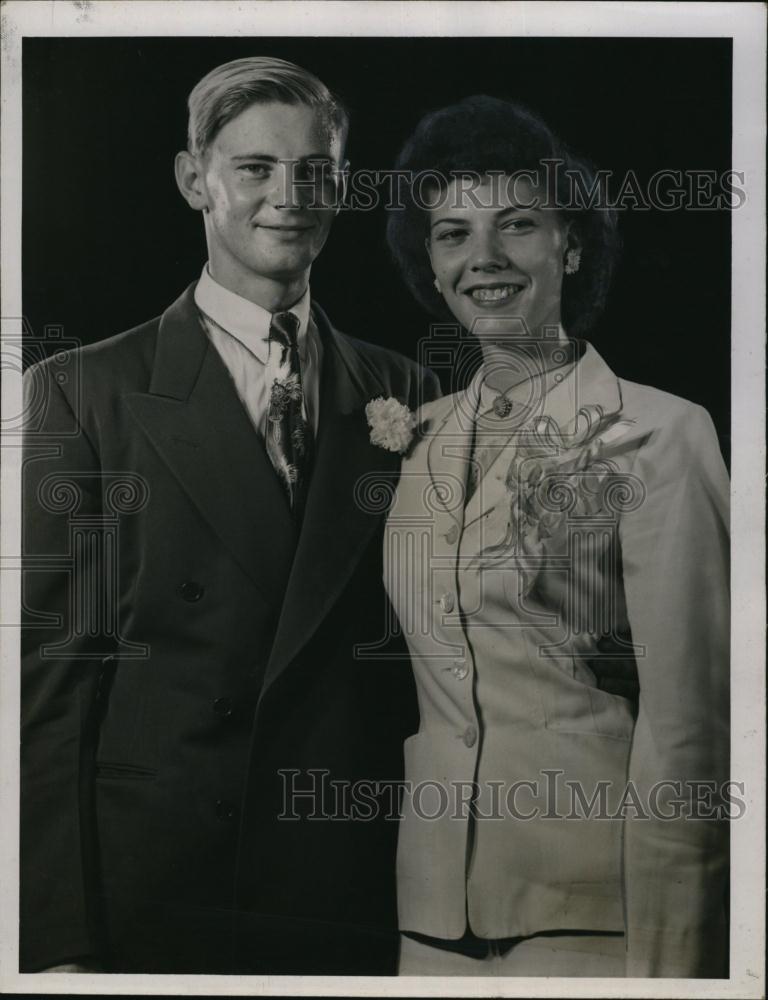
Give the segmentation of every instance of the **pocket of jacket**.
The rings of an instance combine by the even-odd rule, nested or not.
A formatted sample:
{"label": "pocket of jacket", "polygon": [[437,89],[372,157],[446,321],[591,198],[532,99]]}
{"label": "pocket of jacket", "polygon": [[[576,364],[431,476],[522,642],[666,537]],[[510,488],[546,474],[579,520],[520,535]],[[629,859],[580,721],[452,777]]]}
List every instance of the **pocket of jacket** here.
{"label": "pocket of jacket", "polygon": [[146,780],[155,778],[158,773],[157,769],[137,764],[120,762],[96,761],[96,780]]}
{"label": "pocket of jacket", "polygon": [[626,699],[606,693],[598,688],[594,675],[577,657],[571,656],[556,660],[544,657],[534,663],[535,657],[529,655],[529,661],[537,678],[544,708],[546,728],[565,733],[588,734],[628,741],[633,737],[634,721],[630,704]]}
{"label": "pocket of jacket", "polygon": [[150,671],[150,661],[120,661],[119,667],[108,672],[102,690],[101,701],[102,707],[96,753],[97,766],[102,764],[110,768],[103,776],[113,778],[140,774],[145,777],[155,774],[160,759],[157,750],[157,740],[159,735],[158,700],[151,689],[153,675],[161,668],[155,664]]}

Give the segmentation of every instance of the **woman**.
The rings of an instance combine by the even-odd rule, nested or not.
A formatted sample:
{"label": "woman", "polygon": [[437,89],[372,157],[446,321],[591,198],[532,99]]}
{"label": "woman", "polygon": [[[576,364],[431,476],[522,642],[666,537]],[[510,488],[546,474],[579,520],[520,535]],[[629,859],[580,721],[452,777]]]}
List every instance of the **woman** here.
{"label": "woman", "polygon": [[[478,344],[482,362],[468,388],[421,407],[386,528],[387,586],[409,644],[420,697],[421,730],[406,742],[406,792],[397,854],[402,974],[724,976],[726,828],[718,795],[728,767],[728,481],[711,421],[701,406],[616,377],[591,345],[573,338],[588,331],[604,302],[617,246],[613,213],[574,201],[574,192],[589,192],[595,176],[534,115],[503,101],[476,96],[425,117],[403,150],[396,167],[413,173],[410,200],[390,215],[388,238],[407,282],[422,305],[460,325],[457,377],[466,343]],[[603,679],[636,669],[640,698],[625,697]]]}

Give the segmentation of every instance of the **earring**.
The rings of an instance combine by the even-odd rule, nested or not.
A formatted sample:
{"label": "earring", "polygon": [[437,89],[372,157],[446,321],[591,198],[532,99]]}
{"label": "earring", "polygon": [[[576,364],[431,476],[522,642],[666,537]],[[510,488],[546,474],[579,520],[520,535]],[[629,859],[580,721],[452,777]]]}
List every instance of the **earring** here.
{"label": "earring", "polygon": [[439,281],[437,277],[435,277],[433,281],[434,286],[438,293],[442,295],[442,290]]}
{"label": "earring", "polygon": [[566,253],[566,261],[564,270],[566,275],[571,275],[575,274],[579,271],[581,259],[581,250],[571,249]]}

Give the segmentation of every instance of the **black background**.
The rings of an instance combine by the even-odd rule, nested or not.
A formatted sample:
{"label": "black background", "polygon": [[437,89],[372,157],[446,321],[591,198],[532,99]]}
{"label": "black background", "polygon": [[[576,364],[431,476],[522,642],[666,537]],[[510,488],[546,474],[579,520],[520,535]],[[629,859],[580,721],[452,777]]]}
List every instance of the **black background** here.
{"label": "black background", "polygon": [[[387,169],[422,114],[476,92],[511,98],[537,110],[557,133],[601,167],[622,173],[632,168],[641,181],[660,169],[727,171],[731,166],[731,46],[730,39],[220,38],[25,38],[23,45],[23,290],[25,314],[36,337],[51,323],[87,344],[158,315],[199,273],[206,258],[202,221],[181,199],[172,176],[173,157],[185,144],[187,94],[212,67],[234,58],[259,54],[289,58],[317,74],[351,109],[352,128],[348,152],[354,168]],[[623,256],[606,312],[590,338],[618,375],[670,391],[704,405],[712,415],[727,453],[729,438],[730,296],[730,215],[728,211],[622,212]],[[341,330],[416,357],[418,339],[429,332],[429,319],[401,284],[384,244],[384,211],[342,213],[313,271],[312,292]]]}

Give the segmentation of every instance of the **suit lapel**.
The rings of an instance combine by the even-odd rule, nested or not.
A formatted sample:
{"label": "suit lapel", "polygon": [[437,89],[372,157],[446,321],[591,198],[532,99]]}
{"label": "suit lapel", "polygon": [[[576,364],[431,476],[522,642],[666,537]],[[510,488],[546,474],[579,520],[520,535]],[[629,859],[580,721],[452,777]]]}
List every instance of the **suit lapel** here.
{"label": "suit lapel", "polygon": [[516,435],[513,433],[504,437],[497,434],[486,442],[485,447],[492,449],[492,454],[488,459],[484,474],[471,497],[464,512],[464,523],[467,528],[493,509],[506,490],[505,480],[507,467],[517,443]]}
{"label": "suit lapel", "polygon": [[193,297],[193,284],[161,318],[150,392],[126,395],[126,402],[133,415],[184,490],[241,567],[259,587],[272,605],[284,591],[295,546],[295,529],[287,505],[261,439],[237,395],[226,368],[201,327]]}
{"label": "suit lapel", "polygon": [[432,503],[437,512],[442,511],[461,530],[464,519],[464,506],[473,442],[473,424],[477,402],[471,389],[446,398],[447,407],[443,413],[438,412],[434,419],[434,431],[430,431],[430,439],[427,451],[427,465],[433,489]]}
{"label": "suit lapel", "polygon": [[367,367],[352,346],[333,330],[323,312],[313,305],[313,313],[323,344],[320,421],[316,452],[303,522],[283,608],[264,681],[263,691],[278,677],[309,640],[344,589],[372,533],[380,524],[385,510],[364,498],[375,496],[375,482],[393,486],[400,464],[400,455],[370,444],[370,431],[364,411],[367,401],[388,393],[375,373]]}

